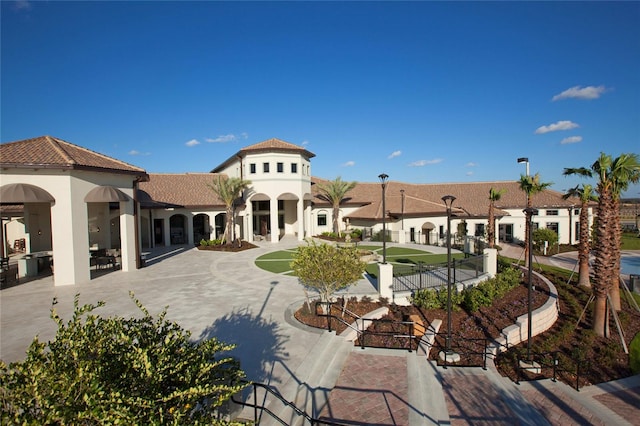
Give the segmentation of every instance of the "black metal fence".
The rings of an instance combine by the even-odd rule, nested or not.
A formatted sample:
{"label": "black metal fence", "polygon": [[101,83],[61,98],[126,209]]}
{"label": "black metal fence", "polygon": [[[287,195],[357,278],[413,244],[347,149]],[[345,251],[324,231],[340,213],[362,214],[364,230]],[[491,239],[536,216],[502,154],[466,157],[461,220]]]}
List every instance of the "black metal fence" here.
{"label": "black metal fence", "polygon": [[[416,264],[398,265],[394,265],[393,276],[393,292],[413,292],[417,290],[430,288],[437,289],[447,285],[447,263],[431,264],[425,264],[420,262]],[[461,282],[472,279],[477,278],[484,273],[484,255],[475,255],[464,259],[457,259],[452,261],[452,283]]]}

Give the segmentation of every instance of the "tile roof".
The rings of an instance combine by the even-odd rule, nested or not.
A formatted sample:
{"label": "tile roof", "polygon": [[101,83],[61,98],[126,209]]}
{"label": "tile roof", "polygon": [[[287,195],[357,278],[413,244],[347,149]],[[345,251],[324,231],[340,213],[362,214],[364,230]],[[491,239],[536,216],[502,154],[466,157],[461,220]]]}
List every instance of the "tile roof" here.
{"label": "tile roof", "polygon": [[187,208],[204,207],[224,207],[224,202],[217,197],[213,190],[209,187],[219,175],[218,174],[204,173],[164,174],[151,173],[149,176],[149,181],[140,183],[139,187],[138,198],[144,207],[183,207]]}
{"label": "tile roof", "polygon": [[263,152],[274,152],[295,153],[299,154],[308,159],[315,157],[315,154],[300,146],[276,138],[273,138],[242,148],[235,154],[230,157],[221,164],[215,167],[211,172],[216,173],[220,172],[240,157],[245,157],[247,154]]}
{"label": "tile roof", "polygon": [[[414,184],[389,181],[385,191],[385,207],[391,216],[399,217],[404,210],[405,217],[417,217],[440,216],[446,213],[446,208],[441,198],[446,195],[454,195],[456,199],[453,204],[453,214],[457,213],[463,216],[478,217],[487,217],[489,203],[488,196],[490,188],[505,191],[501,198],[496,204],[496,216],[506,215],[505,209],[524,208],[526,204],[526,194],[520,190],[518,181],[507,181],[431,184]],[[382,216],[382,189],[380,183],[358,183],[354,189],[347,194],[343,206],[361,205],[362,207],[347,216],[352,219],[380,220]],[[579,205],[579,200],[562,200],[563,193],[548,189],[532,197],[533,206],[537,208],[553,209],[558,208],[566,208]],[[317,197],[317,191],[313,184],[314,202],[318,206],[322,205],[329,206],[327,202]],[[401,189],[405,191],[404,209],[403,211]],[[313,183],[323,182],[323,179],[313,178]]]}
{"label": "tile roof", "polygon": [[276,138],[272,138],[241,149],[240,152],[246,153],[247,152],[265,151],[274,152],[291,151],[299,153],[308,158],[312,158],[316,155],[302,147]]}
{"label": "tile roof", "polygon": [[35,138],[0,144],[0,163],[1,167],[34,168],[78,169],[116,173],[121,173],[141,175],[146,178],[147,172],[143,169],[51,136],[41,136]]}

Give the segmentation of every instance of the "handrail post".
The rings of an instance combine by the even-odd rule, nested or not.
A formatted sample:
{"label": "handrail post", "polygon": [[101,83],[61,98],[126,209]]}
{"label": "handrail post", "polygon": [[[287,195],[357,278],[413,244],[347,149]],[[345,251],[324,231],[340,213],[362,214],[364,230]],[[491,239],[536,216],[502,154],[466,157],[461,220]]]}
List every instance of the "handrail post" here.
{"label": "handrail post", "polygon": [[483,340],[484,347],[483,356],[483,370],[487,370],[487,340],[485,337]]}
{"label": "handrail post", "polygon": [[258,423],[258,410],[257,387],[254,382],[253,386],[254,394],[254,422]]}
{"label": "handrail post", "polygon": [[331,324],[331,307],[330,302],[326,302],[327,308],[327,312],[326,310],[327,317],[328,331],[330,332],[332,331]]}
{"label": "handrail post", "polygon": [[554,352],[553,357],[554,355],[553,362],[553,382],[556,382],[557,380],[557,369],[559,361],[558,357],[557,352]]}

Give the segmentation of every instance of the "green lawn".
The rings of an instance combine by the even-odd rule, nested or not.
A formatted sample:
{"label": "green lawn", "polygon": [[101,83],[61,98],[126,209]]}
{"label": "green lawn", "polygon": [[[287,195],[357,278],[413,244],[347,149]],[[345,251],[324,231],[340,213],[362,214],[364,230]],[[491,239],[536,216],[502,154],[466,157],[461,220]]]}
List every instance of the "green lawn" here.
{"label": "green lawn", "polygon": [[622,236],[622,243],[621,248],[624,250],[640,250],[640,238],[634,233],[624,233]]}
{"label": "green lawn", "polygon": [[[434,254],[424,250],[400,247],[387,247],[386,253],[388,262],[395,265],[408,264],[416,264],[420,262],[427,264],[443,263],[446,262],[446,254]],[[256,265],[260,268],[276,274],[291,273],[290,263],[296,250],[280,250],[265,254],[256,259]],[[381,245],[358,245],[358,249],[369,250],[381,255],[383,249]],[[372,276],[376,277],[378,268],[376,263],[372,263],[367,265],[366,271]],[[452,258],[463,258],[464,254],[454,254]]]}

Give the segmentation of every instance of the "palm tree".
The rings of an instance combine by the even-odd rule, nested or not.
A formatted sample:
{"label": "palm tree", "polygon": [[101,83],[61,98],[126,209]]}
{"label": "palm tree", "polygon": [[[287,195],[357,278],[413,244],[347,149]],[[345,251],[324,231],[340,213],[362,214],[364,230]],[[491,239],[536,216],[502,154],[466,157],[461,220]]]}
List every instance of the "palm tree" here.
{"label": "palm tree", "polygon": [[216,181],[215,179],[212,185],[208,185],[221,200],[225,203],[226,217],[226,222],[224,234],[222,239],[222,243],[232,241],[232,236],[234,208],[235,201],[241,194],[251,183],[250,181],[235,177],[224,178],[219,174]]}
{"label": "palm tree", "polygon": [[615,251],[614,252],[614,274],[616,275],[611,277],[612,283],[610,294],[612,300],[613,308],[617,311],[621,311],[619,279],[620,271],[622,226],[620,216],[620,198],[623,192],[626,191],[631,183],[637,183],[640,179],[640,163],[637,154],[625,153],[613,160],[610,173],[613,180],[613,187],[612,208],[615,213],[612,217],[613,222],[611,234],[614,240]]}
{"label": "palm tree", "polygon": [[347,193],[355,187],[357,183],[344,181],[343,181],[339,175],[335,180],[318,184],[319,198],[324,199],[332,204],[333,212],[332,214],[333,218],[333,232],[339,237],[341,236],[339,222],[340,205]]}
{"label": "palm tree", "polygon": [[489,199],[490,201],[488,215],[488,226],[487,230],[488,242],[488,247],[493,248],[495,244],[495,203],[500,200],[502,195],[505,193],[505,189],[497,190],[492,187],[489,192]]}
{"label": "palm tree", "polygon": [[586,287],[591,287],[589,272],[590,237],[589,226],[589,218],[588,211],[589,203],[593,201],[597,201],[597,197],[594,192],[592,185],[586,184],[581,185],[569,190],[563,197],[565,199],[572,197],[579,198],[581,205],[579,220],[580,231],[578,252],[579,270],[579,278],[578,285]]}
{"label": "palm tree", "polygon": [[581,168],[565,169],[565,174],[575,174],[587,177],[596,177],[598,181],[596,189],[599,196],[597,212],[596,233],[596,243],[594,249],[594,284],[593,288],[595,299],[593,319],[593,330],[600,336],[605,336],[608,330],[607,308],[607,295],[611,294],[614,309],[620,306],[619,295],[620,230],[619,205],[619,198],[621,193],[628,188],[629,184],[637,182],[640,178],[640,165],[637,154],[623,154],[614,160],[609,154],[601,153],[597,160],[592,164],[591,168]]}
{"label": "palm tree", "polygon": [[[527,209],[532,208],[532,196],[543,191],[553,184],[550,182],[541,182],[539,173],[537,173],[533,176],[527,175],[521,175],[519,182],[520,189],[526,193],[527,197]],[[526,216],[525,233],[525,249],[524,253],[525,261],[525,266],[528,266],[529,250],[529,231],[531,220],[529,212]]]}

